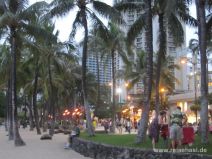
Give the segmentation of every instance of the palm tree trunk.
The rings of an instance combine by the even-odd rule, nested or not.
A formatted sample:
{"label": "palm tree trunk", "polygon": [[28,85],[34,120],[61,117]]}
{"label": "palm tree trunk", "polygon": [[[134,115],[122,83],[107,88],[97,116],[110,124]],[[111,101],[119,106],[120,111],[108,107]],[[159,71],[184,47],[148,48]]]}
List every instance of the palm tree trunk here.
{"label": "palm tree trunk", "polygon": [[11,27],[11,46],[12,62],[12,100],[13,116],[13,122],[14,138],[14,142],[15,146],[21,146],[25,145],[25,143],[22,139],[19,132],[19,125],[17,115],[17,102],[16,85],[16,59],[17,61],[16,54],[17,51],[16,46],[16,32],[14,27]]}
{"label": "palm tree trunk", "polygon": [[88,28],[86,15],[85,8],[82,12],[83,15],[82,16],[83,18],[82,19],[85,32],[84,37],[83,48],[82,65],[82,88],[83,98],[85,109],[86,115],[86,119],[88,131],[89,136],[94,136],[94,129],[92,125],[90,109],[88,104],[87,95],[86,77],[86,72],[87,66],[86,68],[87,56],[87,51],[88,35]]}
{"label": "palm tree trunk", "polygon": [[39,69],[38,65],[38,61],[37,59],[36,63],[34,82],[33,98],[33,108],[34,114],[35,124],[37,132],[37,134],[41,134],[39,123],[39,119],[37,107],[37,90],[38,76]]}
{"label": "palm tree trunk", "polygon": [[10,74],[9,72],[10,76],[8,82],[8,97],[7,101],[8,107],[8,118],[9,122],[8,120],[9,130],[9,140],[13,140],[14,138],[13,123],[13,115],[12,100],[12,86],[11,88],[12,84],[12,79],[11,81],[12,75],[11,77],[12,73],[11,75],[12,72],[10,70]]}
{"label": "palm tree trunk", "polygon": [[100,105],[100,77],[99,64],[99,59],[98,52],[96,52],[96,56],[97,70],[97,104],[96,109],[99,109]]}
{"label": "palm tree trunk", "polygon": [[31,99],[30,101],[31,97],[27,96],[29,97],[26,97],[27,101],[27,106],[29,110],[29,121],[30,127],[30,131],[33,131],[34,127],[33,117],[32,104]]}
{"label": "palm tree trunk", "polygon": [[47,109],[48,105],[47,107],[48,104],[45,100],[45,104],[43,110],[43,124],[42,122],[43,128],[43,132],[46,132],[47,130]]}
{"label": "palm tree trunk", "polygon": [[155,103],[156,117],[158,117],[160,108],[160,87],[159,89],[160,82],[161,66],[162,59],[163,60],[165,60],[166,44],[166,36],[164,24],[164,20],[163,13],[160,13],[159,16],[159,49],[157,57],[157,61],[156,74],[155,93]]}
{"label": "palm tree trunk", "polygon": [[[5,125],[5,130],[8,131],[9,131],[10,121],[10,117],[9,104],[11,100],[10,99],[10,84],[11,86],[10,80],[10,76],[9,76],[7,84],[6,99],[6,103],[5,116],[6,120]],[[11,72],[10,70],[9,72]]]}
{"label": "palm tree trunk", "polygon": [[54,95],[53,97],[54,91],[52,79],[52,75],[50,65],[50,58],[49,56],[48,63],[48,72],[49,76],[50,90],[51,90],[50,94],[50,98],[49,103],[50,101],[51,110],[50,108],[51,112],[50,110],[52,117],[51,115],[51,120],[50,124],[51,122],[50,126],[49,133],[52,137],[54,135],[55,119],[55,110]]}
{"label": "palm tree trunk", "polygon": [[208,143],[208,89],[207,76],[208,74],[206,65],[207,65],[206,45],[206,25],[205,8],[205,4],[206,2],[202,0],[196,0],[196,5],[198,24],[198,34],[200,51],[200,55],[201,59],[200,58],[201,66],[201,100],[200,121],[201,142],[204,143]]}
{"label": "palm tree trunk", "polygon": [[[5,131],[8,131],[9,121],[9,114],[8,107],[8,103],[6,104],[5,113],[5,121],[6,119],[5,126]],[[8,102],[8,97],[9,99],[8,93],[9,93],[7,89],[6,94],[6,102]],[[8,82],[9,84],[9,79]]]}
{"label": "palm tree trunk", "polygon": [[146,12],[147,16],[146,17],[146,44],[147,48],[146,53],[147,53],[146,58],[146,63],[147,61],[146,68],[146,74],[144,86],[144,107],[143,107],[141,120],[138,122],[140,123],[139,125],[137,137],[136,141],[137,143],[144,142],[145,136],[146,138],[146,133],[148,125],[149,115],[150,104],[152,87],[152,83],[153,65],[153,40],[152,25],[152,21],[151,0],[144,0],[145,4]]}
{"label": "palm tree trunk", "polygon": [[112,133],[115,133],[115,124],[116,118],[115,120],[116,107],[115,92],[116,88],[116,84],[115,69],[116,69],[115,66],[115,52],[113,49],[111,52],[112,68]]}

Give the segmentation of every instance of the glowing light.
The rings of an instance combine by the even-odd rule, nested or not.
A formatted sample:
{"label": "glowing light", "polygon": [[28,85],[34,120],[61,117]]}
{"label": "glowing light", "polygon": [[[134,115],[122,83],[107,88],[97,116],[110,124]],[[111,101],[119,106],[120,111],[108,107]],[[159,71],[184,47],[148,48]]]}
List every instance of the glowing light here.
{"label": "glowing light", "polygon": [[133,109],[134,107],[135,106],[130,106],[130,109]]}
{"label": "glowing light", "polygon": [[165,92],[165,89],[163,88],[160,89],[161,92]]}
{"label": "glowing light", "polygon": [[119,95],[122,91],[122,89],[121,88],[117,88],[116,91]]}
{"label": "glowing light", "polygon": [[131,96],[128,95],[127,98],[129,101],[131,98]]}
{"label": "glowing light", "polygon": [[80,109],[76,108],[75,111],[76,112]]}
{"label": "glowing light", "polygon": [[185,59],[181,59],[180,63],[183,64],[185,64],[187,61]]}

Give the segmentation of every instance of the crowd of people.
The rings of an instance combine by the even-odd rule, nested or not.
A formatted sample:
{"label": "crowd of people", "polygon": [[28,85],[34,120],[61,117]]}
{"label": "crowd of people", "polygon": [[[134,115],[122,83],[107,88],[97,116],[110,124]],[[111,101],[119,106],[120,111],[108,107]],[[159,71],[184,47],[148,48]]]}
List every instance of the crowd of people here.
{"label": "crowd of people", "polygon": [[[198,132],[199,126],[197,123],[189,124],[188,121],[186,114],[185,114],[181,111],[181,107],[177,106],[175,106],[171,111],[165,110],[161,111],[157,116],[155,111],[152,112],[151,117],[148,124],[148,132],[147,130],[148,135],[152,142],[152,144],[153,150],[156,146],[156,144],[159,140],[160,137],[163,140],[164,144],[167,148],[170,148],[175,149],[182,146],[182,144],[192,144],[194,140],[194,134]],[[124,118],[120,117],[120,118],[116,117],[115,125],[116,133],[121,134],[125,133],[129,133],[129,135],[132,131],[137,132],[138,126],[139,128],[139,123],[136,119]],[[98,127],[103,126],[104,128],[105,133],[109,133],[114,131],[113,130],[112,119],[100,119],[94,118],[92,122],[94,130]],[[80,131],[79,127],[85,129],[86,129],[86,121],[82,120],[79,124],[74,126],[69,137],[69,143],[68,147],[70,146],[74,137],[78,137],[80,133]],[[212,126],[212,119],[210,119],[209,124],[210,126],[210,121]],[[210,132],[210,128],[209,126],[209,130]]]}
{"label": "crowd of people", "polygon": [[[115,123],[115,125],[117,133],[122,134],[124,132],[126,132],[130,134],[133,130],[136,132],[138,127],[138,122],[134,119],[133,123],[130,119],[131,118],[118,118],[117,116]],[[112,132],[112,120],[110,119],[104,119],[100,121],[101,125],[103,126],[106,133]]]}
{"label": "crowd of people", "polygon": [[[194,135],[197,130],[196,124],[192,125],[188,124],[186,115],[182,112],[181,111],[181,107],[177,106],[170,112],[168,111],[164,111],[160,112],[159,116],[157,118],[155,111],[153,111],[152,115],[152,119],[148,130],[150,139],[152,140],[152,145],[155,149],[155,145],[158,141],[160,135],[162,139],[163,137],[164,144],[167,147],[171,147],[169,148],[176,149],[177,147],[181,147],[182,144],[192,144],[192,143],[194,139]],[[171,143],[172,144],[168,145],[169,138],[171,142]],[[186,139],[184,139],[184,135],[186,135]]]}

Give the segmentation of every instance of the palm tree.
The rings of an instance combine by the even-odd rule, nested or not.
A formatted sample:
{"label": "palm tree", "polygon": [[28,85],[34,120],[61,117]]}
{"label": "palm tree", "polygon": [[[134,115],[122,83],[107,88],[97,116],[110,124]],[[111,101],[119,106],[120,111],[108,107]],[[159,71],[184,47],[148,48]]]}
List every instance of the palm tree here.
{"label": "palm tree", "polygon": [[13,122],[14,137],[15,145],[18,146],[25,145],[24,141],[21,139],[18,128],[17,113],[17,103],[16,84],[16,68],[18,48],[18,43],[17,39],[19,38],[18,35],[17,31],[18,27],[18,24],[22,24],[22,22],[17,18],[20,18],[20,14],[24,9],[24,4],[26,4],[26,1],[15,0],[13,1],[1,1],[0,5],[1,15],[0,24],[1,28],[6,27],[8,27],[10,32],[10,37],[11,53],[12,57],[11,72],[12,77],[11,80],[11,91],[13,114]]}
{"label": "palm tree", "polygon": [[208,143],[208,101],[208,92],[207,73],[207,66],[206,68],[207,63],[206,46],[206,17],[205,13],[206,5],[206,1],[197,0],[195,1],[196,3],[197,18],[198,24],[198,33],[200,53],[201,71],[201,101],[200,106],[201,104],[200,116],[201,120],[200,123],[201,141],[203,144]]}
{"label": "palm tree", "polygon": [[6,40],[1,47],[1,58],[0,56],[1,64],[0,70],[1,78],[1,89],[5,90],[6,89],[8,90],[6,92],[7,96],[7,115],[6,119],[7,123],[9,140],[13,140],[14,139],[13,124],[12,106],[11,101],[12,101],[11,96],[11,57],[9,52],[9,46],[6,45]]}
{"label": "palm tree", "polygon": [[[145,64],[146,66],[145,55],[146,53],[143,51],[139,52],[137,52],[136,55],[137,57],[135,61],[128,62],[125,66],[125,69],[121,72],[120,73],[120,78],[123,78],[129,81],[130,81],[130,85],[131,87],[135,85],[137,83],[141,81],[143,81],[145,74]],[[161,65],[160,81],[159,88],[166,86],[166,90],[170,93],[172,93],[174,89],[174,81],[179,82],[179,80],[173,75],[172,70],[175,69],[179,69],[179,66],[174,64],[170,64],[169,61],[172,59],[169,55],[164,62]],[[156,80],[157,64],[157,60],[156,58],[153,64],[153,82],[152,80],[153,86],[153,90],[157,89],[156,88]],[[153,92],[152,91],[152,97],[156,95]]]}
{"label": "palm tree", "polygon": [[97,96],[96,109],[99,109],[101,100],[101,93],[100,86],[101,88],[100,79],[100,62],[102,59],[100,56],[101,48],[97,47],[101,45],[100,43],[99,45],[100,40],[101,40],[97,33],[96,33],[95,29],[93,30],[92,30],[89,36],[88,43],[88,54],[91,55],[95,56],[96,60],[97,68],[96,76],[97,80]]}
{"label": "palm tree", "polygon": [[34,24],[30,24],[30,18],[32,15],[37,13],[38,9],[44,9],[46,5],[45,4],[47,3],[43,2],[38,2],[27,8],[24,7],[27,6],[27,1],[16,0],[12,1],[8,0],[6,1],[1,1],[0,5],[1,15],[0,24],[1,28],[6,30],[10,33],[10,37],[9,41],[11,48],[12,64],[11,68],[12,76],[11,80],[12,82],[11,86],[12,90],[12,100],[13,114],[14,126],[13,124],[14,130],[14,142],[16,146],[26,145],[25,144],[21,138],[19,132],[18,128],[17,113],[17,96],[16,92],[17,92],[16,69],[20,62],[20,55],[24,37],[23,39],[22,35],[29,35],[29,34],[33,37],[35,37],[41,35],[47,37],[47,34],[44,35],[45,31],[36,25]]}
{"label": "palm tree", "polygon": [[115,16],[117,19],[117,15],[119,16],[118,12],[110,6],[102,2],[93,0],[92,1],[88,0],[54,0],[51,4],[54,8],[51,10],[50,15],[53,16],[62,16],[64,15],[76,7],[79,9],[77,13],[76,17],[73,23],[73,26],[71,36],[74,37],[76,30],[78,26],[82,26],[84,29],[84,39],[82,57],[82,87],[83,99],[86,112],[86,117],[89,135],[92,136],[94,135],[94,131],[91,122],[91,118],[90,111],[87,99],[87,95],[86,76],[86,69],[87,53],[88,33],[88,17],[90,17],[96,28],[100,28],[103,32],[106,28],[99,18],[96,15],[88,6],[90,4],[92,5],[94,10],[98,12],[101,16],[108,18],[114,19]]}
{"label": "palm tree", "polygon": [[188,13],[189,13],[189,9],[185,1],[168,0],[162,1],[158,0],[154,2],[153,11],[154,16],[158,16],[159,30],[159,48],[157,56],[157,61],[156,82],[156,87],[155,91],[156,95],[155,102],[156,115],[158,116],[159,112],[159,85],[160,81],[161,63],[165,60],[167,49],[166,51],[167,45],[167,30],[171,30],[170,34],[174,40],[174,44],[177,46],[181,45],[184,41],[184,31],[182,26],[181,21],[183,21],[187,24],[197,25],[195,19],[191,17]]}
{"label": "palm tree", "polygon": [[141,120],[139,121],[140,123],[138,130],[137,138],[136,142],[138,143],[143,142],[146,136],[146,131],[148,126],[149,114],[150,105],[152,86],[153,68],[153,41],[152,22],[152,1],[148,0],[144,0],[146,11],[146,15],[145,20],[146,28],[145,32],[146,38],[146,54],[147,52],[146,59],[146,74],[144,80],[144,108],[143,108]]}
{"label": "palm tree", "polygon": [[[166,1],[157,0],[157,1],[152,2],[152,17],[158,16],[159,22],[159,49],[157,57],[158,64],[157,68],[156,77],[156,111],[158,115],[159,109],[159,87],[160,79],[161,65],[162,61],[166,58],[166,44],[167,30],[172,30],[172,32],[171,33],[175,43],[177,45],[181,44],[183,41],[183,29],[180,20],[182,20],[187,23],[195,25],[195,19],[188,15],[188,8],[185,2],[185,1],[168,0]],[[128,43],[131,45],[135,38],[144,28],[148,28],[145,24],[145,19],[147,15],[146,10],[141,15],[133,24],[130,28],[127,34],[128,34]],[[127,9],[135,9],[140,8],[138,9],[144,10],[143,4],[144,6],[145,2],[146,1],[142,1],[140,2],[131,2],[133,3],[128,2],[119,4],[116,7],[121,10],[125,11]],[[126,5],[130,3],[132,5]]]}
{"label": "palm tree", "polygon": [[113,23],[109,23],[108,27],[107,34],[106,33],[107,38],[105,38],[105,34],[102,34],[101,30],[97,29],[96,30],[96,40],[94,41],[96,45],[97,50],[99,50],[103,57],[107,57],[106,61],[107,63],[107,60],[111,60],[112,70],[112,130],[115,134],[115,121],[116,103],[116,97],[115,93],[116,87],[116,72],[115,57],[118,56],[122,56],[120,57],[124,58],[124,47],[123,47],[125,43],[124,33],[114,24]]}

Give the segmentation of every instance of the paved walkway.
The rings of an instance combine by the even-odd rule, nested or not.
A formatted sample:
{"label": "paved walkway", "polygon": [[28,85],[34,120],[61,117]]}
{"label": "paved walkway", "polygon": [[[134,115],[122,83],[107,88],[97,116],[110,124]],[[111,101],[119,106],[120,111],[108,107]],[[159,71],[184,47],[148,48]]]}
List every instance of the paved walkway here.
{"label": "paved walkway", "polygon": [[56,134],[54,135],[52,140],[40,140],[40,135],[37,135],[35,131],[31,132],[27,129],[23,130],[22,128],[20,131],[21,136],[26,143],[26,146],[16,147],[14,146],[14,142],[12,141],[8,141],[8,136],[5,135],[7,134],[5,131],[3,126],[0,126],[0,155],[2,159],[91,159],[81,155],[70,149],[66,150],[65,148],[64,150],[64,145],[67,140],[68,136],[63,134]]}

